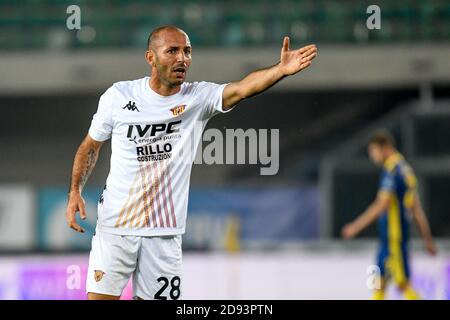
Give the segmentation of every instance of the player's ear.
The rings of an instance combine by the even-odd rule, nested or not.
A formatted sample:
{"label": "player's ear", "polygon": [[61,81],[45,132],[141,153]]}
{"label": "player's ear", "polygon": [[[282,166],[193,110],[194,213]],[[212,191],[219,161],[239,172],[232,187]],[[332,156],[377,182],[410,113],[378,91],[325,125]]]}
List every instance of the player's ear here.
{"label": "player's ear", "polygon": [[147,62],[150,66],[153,66],[154,58],[154,54],[152,50],[150,49],[145,52],[145,58]]}

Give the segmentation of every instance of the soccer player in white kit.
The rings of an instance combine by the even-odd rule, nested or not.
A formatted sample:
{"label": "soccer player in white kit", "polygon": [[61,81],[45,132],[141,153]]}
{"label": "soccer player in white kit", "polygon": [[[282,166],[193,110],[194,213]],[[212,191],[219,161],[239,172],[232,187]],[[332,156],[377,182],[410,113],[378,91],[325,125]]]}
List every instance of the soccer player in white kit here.
{"label": "soccer player in white kit", "polygon": [[112,149],[109,173],[104,190],[98,205],[98,219],[90,253],[86,289],[89,299],[118,299],[129,280],[133,275],[133,294],[136,299],[179,299],[182,295],[181,263],[182,259],[181,236],[184,232],[187,213],[189,183],[192,161],[179,158],[192,156],[191,152],[182,152],[185,146],[191,144],[198,145],[202,134],[195,136],[194,132],[199,126],[202,131],[208,120],[217,113],[230,111],[238,102],[264,91],[285,77],[296,73],[310,66],[318,51],[314,44],[295,50],[289,50],[289,37],[284,38],[279,62],[273,66],[253,72],[241,80],[225,84],[217,84],[209,82],[185,82],[185,77],[191,63],[192,51],[188,34],[175,26],[164,26],[156,29],[150,34],[145,59],[151,67],[151,76],[131,81],[123,81],[113,84],[100,98],[97,111],[93,118],[87,135],[79,147],[74,160],[66,216],[69,227],[79,232],[85,232],[76,221],[76,211],[82,219],[86,219],[85,204],[81,194],[87,179],[94,167],[103,142],[111,138]]}

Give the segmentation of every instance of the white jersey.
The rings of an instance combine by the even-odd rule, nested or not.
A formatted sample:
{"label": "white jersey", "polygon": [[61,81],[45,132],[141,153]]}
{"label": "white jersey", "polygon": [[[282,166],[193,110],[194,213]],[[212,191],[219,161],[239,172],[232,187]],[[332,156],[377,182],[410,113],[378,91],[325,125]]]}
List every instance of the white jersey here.
{"label": "white jersey", "polygon": [[100,98],[97,112],[94,116],[88,133],[95,141],[104,141],[111,138],[112,151],[110,165],[110,170],[103,193],[99,201],[97,229],[111,234],[146,236],[173,235],[184,233],[187,214],[189,184],[192,164],[204,128],[208,120],[217,113],[222,112],[222,94],[226,84],[221,85],[208,82],[182,83],[180,92],[169,96],[163,96],[158,94],[149,87],[150,76],[138,80],[118,82],[109,88]]}

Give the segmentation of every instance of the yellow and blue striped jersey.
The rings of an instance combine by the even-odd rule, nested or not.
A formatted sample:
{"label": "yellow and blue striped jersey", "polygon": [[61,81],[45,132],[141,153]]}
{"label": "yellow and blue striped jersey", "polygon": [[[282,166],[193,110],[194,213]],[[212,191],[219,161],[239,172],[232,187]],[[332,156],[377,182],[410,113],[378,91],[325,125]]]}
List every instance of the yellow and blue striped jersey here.
{"label": "yellow and blue striped jersey", "polygon": [[387,243],[391,241],[403,242],[408,240],[409,236],[409,216],[408,211],[412,206],[417,187],[417,180],[412,169],[401,154],[396,152],[385,161],[381,175],[379,190],[382,194],[389,197],[390,203],[387,212],[380,217],[379,222],[380,235],[382,242]]}
{"label": "yellow and blue striped jersey", "polygon": [[397,284],[402,284],[410,275],[408,254],[409,224],[410,220],[408,211],[412,206],[417,187],[417,180],[412,169],[400,153],[395,153],[385,161],[381,175],[379,191],[381,195],[389,197],[389,206],[387,211],[379,219],[379,225],[381,244],[378,255],[378,263],[382,276],[386,276],[386,271],[392,276]]}

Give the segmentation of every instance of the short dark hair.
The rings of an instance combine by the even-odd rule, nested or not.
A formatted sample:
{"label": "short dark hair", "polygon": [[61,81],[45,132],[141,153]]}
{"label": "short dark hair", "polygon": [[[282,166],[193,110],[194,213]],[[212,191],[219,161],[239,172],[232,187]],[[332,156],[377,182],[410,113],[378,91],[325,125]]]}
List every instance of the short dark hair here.
{"label": "short dark hair", "polygon": [[381,146],[390,146],[394,147],[396,146],[396,142],[393,136],[388,130],[384,129],[379,129],[372,135],[369,141],[369,145],[371,144],[375,144]]}
{"label": "short dark hair", "polygon": [[173,25],[165,25],[156,28],[153,30],[152,31],[149,36],[147,42],[147,49],[150,49],[150,47],[152,43],[161,31],[166,30],[177,30],[183,32],[185,32],[184,31],[177,27]]}

